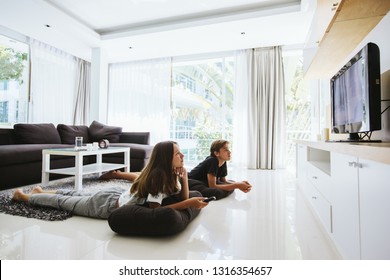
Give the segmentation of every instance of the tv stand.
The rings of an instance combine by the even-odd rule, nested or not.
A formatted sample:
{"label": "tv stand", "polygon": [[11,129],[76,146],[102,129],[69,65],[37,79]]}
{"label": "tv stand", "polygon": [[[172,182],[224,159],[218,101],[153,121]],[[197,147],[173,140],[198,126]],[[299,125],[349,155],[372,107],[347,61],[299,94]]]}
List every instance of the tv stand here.
{"label": "tv stand", "polygon": [[378,140],[364,139],[360,139],[356,140],[352,139],[343,139],[339,140],[327,140],[325,141],[330,143],[334,142],[351,143],[381,143],[382,141],[383,140]]}
{"label": "tv stand", "polygon": [[380,140],[371,140],[371,136],[372,132],[370,131],[368,132],[354,133],[350,133],[349,136],[349,138],[345,140],[341,140],[340,142],[355,142],[359,143],[374,142],[374,143],[383,142]]}
{"label": "tv stand", "polygon": [[350,133],[349,136],[348,140],[351,141],[358,141],[362,138],[361,137],[358,133]]}
{"label": "tv stand", "polygon": [[298,187],[302,192],[306,202],[317,218],[324,232],[326,232],[333,244],[344,259],[390,259],[390,227],[388,221],[390,189],[388,181],[390,170],[390,143],[364,144],[355,145],[343,144],[335,145],[319,141],[311,141],[297,140],[297,179]]}

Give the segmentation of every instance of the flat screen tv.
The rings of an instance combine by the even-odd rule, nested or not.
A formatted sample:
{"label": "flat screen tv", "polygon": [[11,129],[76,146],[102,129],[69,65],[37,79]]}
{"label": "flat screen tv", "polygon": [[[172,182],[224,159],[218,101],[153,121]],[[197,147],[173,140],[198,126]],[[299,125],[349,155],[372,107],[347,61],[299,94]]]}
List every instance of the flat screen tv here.
{"label": "flat screen tv", "polygon": [[365,47],[360,50],[347,64],[343,66],[337,74],[332,77],[330,81],[331,103],[331,124],[333,133],[340,133],[349,134],[349,138],[344,141],[380,141],[378,140],[371,140],[371,135],[372,131],[381,130],[381,99],[380,76],[380,54],[378,46],[373,43],[368,43]]}

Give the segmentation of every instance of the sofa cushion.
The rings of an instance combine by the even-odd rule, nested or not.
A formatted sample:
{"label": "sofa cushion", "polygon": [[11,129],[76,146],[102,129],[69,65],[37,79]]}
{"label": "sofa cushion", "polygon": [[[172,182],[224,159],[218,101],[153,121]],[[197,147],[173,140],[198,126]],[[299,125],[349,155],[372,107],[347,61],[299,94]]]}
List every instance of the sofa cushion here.
{"label": "sofa cushion", "polygon": [[93,121],[89,127],[89,134],[90,138],[93,142],[97,142],[103,139],[107,139],[110,142],[114,143],[118,143],[122,132],[122,128],[121,127],[111,126],[105,125],[96,121]]}
{"label": "sofa cushion", "polygon": [[[26,171],[23,169],[27,163],[32,162],[39,162],[41,166],[42,156],[42,149],[61,148],[68,148],[71,146],[60,144],[26,144],[22,145],[18,144],[12,145],[5,145],[1,146],[0,153],[0,166],[15,165],[20,165],[21,174]],[[63,156],[55,156],[58,158],[66,158]],[[12,176],[18,176],[13,174]]]}
{"label": "sofa cushion", "polygon": [[15,142],[18,144],[61,144],[61,139],[59,134],[56,128],[52,123],[45,123],[41,124],[14,124],[14,130]]}
{"label": "sofa cushion", "polygon": [[83,137],[83,142],[86,143],[90,143],[88,126],[78,125],[74,125],[74,126],[62,124],[58,124],[57,129],[61,138],[61,140],[63,144],[70,144],[74,145],[75,143],[75,137]]}
{"label": "sofa cushion", "polygon": [[147,207],[136,205],[125,205],[112,212],[108,219],[109,227],[115,232],[119,234],[126,235],[158,236],[177,234],[186,228],[189,223],[198,215],[200,210],[190,208],[182,210],[177,210],[167,207],[160,207],[152,209]]}

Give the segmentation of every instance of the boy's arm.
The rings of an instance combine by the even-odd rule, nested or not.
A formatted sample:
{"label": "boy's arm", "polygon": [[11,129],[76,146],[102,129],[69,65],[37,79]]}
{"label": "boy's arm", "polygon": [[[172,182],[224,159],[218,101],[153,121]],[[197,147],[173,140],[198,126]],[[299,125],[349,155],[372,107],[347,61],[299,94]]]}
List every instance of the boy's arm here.
{"label": "boy's arm", "polygon": [[219,179],[219,183],[220,182],[224,183],[229,184],[233,183],[233,181],[230,181],[225,178],[227,177],[222,177]]}
{"label": "boy's arm", "polygon": [[221,189],[226,191],[230,191],[235,189],[238,187],[233,184],[229,183],[226,182],[226,181],[225,177],[224,177],[220,179],[225,179],[225,181],[221,180],[224,183],[222,184],[217,184],[217,178],[214,174],[210,173],[208,175],[207,173],[208,184],[210,188],[214,188]]}
{"label": "boy's arm", "polygon": [[210,173],[207,175],[209,187],[211,188],[215,188],[227,191],[230,191],[235,189],[239,189],[244,192],[248,192],[250,191],[252,187],[247,181],[237,182],[227,182],[225,177],[221,177],[222,184],[217,184],[217,179],[215,175]]}

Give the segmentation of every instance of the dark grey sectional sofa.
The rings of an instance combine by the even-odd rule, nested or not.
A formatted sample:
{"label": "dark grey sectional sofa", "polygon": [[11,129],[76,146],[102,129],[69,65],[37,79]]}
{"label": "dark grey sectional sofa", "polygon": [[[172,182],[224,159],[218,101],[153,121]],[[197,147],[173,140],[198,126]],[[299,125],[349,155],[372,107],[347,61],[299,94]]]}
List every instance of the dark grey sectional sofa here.
{"label": "dark grey sectional sofa", "polygon": [[[13,129],[0,129],[0,190],[2,190],[41,182],[42,158],[42,149],[66,147],[74,147],[75,136],[82,136],[84,143],[88,143],[97,142],[102,139],[106,139],[110,141],[110,146],[130,147],[130,167],[131,171],[140,171],[145,165],[149,159],[153,146],[149,145],[149,132],[122,132],[122,127],[108,126],[95,121],[89,126],[73,126],[62,124],[57,125],[57,127],[50,123],[40,124],[16,124]],[[74,158],[70,157],[56,156],[52,156],[51,165],[52,168],[61,168],[74,166]],[[123,162],[123,153],[106,155],[102,159],[107,162],[118,163]],[[97,160],[95,156],[84,157],[84,164],[93,163]],[[50,180],[60,178],[60,175],[50,174]]]}

